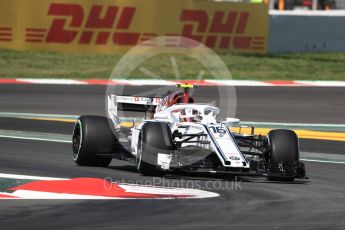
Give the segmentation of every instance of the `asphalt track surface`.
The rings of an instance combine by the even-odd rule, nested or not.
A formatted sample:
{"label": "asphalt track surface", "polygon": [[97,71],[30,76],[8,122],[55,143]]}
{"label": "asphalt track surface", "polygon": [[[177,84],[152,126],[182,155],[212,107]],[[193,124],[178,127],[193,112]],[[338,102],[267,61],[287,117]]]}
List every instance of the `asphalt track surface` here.
{"label": "asphalt track surface", "polygon": [[[217,178],[191,177],[183,176],[184,183],[179,176],[170,175],[162,181],[153,178],[142,176],[135,172],[135,168],[126,162],[114,161],[106,168],[76,166],[71,159],[71,144],[0,138],[0,170],[5,173],[60,177],[96,177],[100,178],[111,177],[115,180],[132,183],[144,183],[151,182],[160,185],[176,184],[189,187],[194,185],[220,194],[218,198],[181,200],[117,200],[113,201],[29,200],[0,200],[0,229],[153,229],[157,228],[172,229],[345,229],[345,188],[345,164],[335,164],[306,162],[306,169],[310,179],[291,183],[278,183],[268,182],[262,177]],[[239,87],[238,92],[238,116],[244,120],[322,123],[344,123],[345,88],[291,88]],[[2,112],[24,112],[70,114],[102,114],[104,110],[104,87],[68,86],[24,86],[0,85],[0,107]],[[67,133],[71,131],[70,124],[55,122],[27,121],[25,126],[17,120],[8,120],[0,119],[0,129],[20,130],[25,129],[32,131],[59,133]],[[305,148],[314,148],[316,152],[321,151],[316,143],[312,141],[304,144]],[[206,98],[215,93],[210,88],[197,97]],[[239,187],[234,187],[234,180],[240,180]]]}
{"label": "asphalt track surface", "polygon": [[[345,87],[240,87],[236,87],[237,105],[236,116],[242,120],[247,121],[292,122],[309,123],[324,123],[345,124],[344,110],[345,106]],[[105,95],[106,87],[102,86],[70,85],[71,86],[43,85],[0,85],[0,104],[1,112],[16,112],[58,114],[104,114],[105,110]],[[194,92],[195,102],[207,102],[214,99],[218,101],[218,87],[200,87]],[[158,92],[158,89],[169,90],[177,90],[172,87],[162,87],[158,86],[142,87],[126,86],[122,93],[133,95],[150,91]]]}

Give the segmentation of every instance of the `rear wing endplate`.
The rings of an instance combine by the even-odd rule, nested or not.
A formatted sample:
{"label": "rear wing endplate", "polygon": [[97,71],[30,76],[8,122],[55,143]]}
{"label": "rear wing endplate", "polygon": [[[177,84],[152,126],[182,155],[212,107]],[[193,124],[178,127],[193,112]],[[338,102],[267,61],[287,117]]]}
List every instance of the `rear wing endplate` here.
{"label": "rear wing endplate", "polygon": [[152,110],[161,102],[161,98],[136,96],[119,96],[115,95],[111,94],[113,95],[108,96],[108,113],[110,117],[110,118],[117,117],[118,115],[118,110],[122,111],[147,112],[148,110]]}

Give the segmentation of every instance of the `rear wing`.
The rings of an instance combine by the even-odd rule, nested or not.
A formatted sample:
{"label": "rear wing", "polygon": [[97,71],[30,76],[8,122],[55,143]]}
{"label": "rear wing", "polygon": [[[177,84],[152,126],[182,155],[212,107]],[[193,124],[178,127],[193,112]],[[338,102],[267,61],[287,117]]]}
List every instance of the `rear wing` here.
{"label": "rear wing", "polygon": [[113,95],[108,96],[108,113],[111,119],[117,119],[119,109],[121,111],[146,112],[154,110],[156,106],[160,103],[162,99],[161,98],[136,96],[119,96],[115,95],[111,94]]}

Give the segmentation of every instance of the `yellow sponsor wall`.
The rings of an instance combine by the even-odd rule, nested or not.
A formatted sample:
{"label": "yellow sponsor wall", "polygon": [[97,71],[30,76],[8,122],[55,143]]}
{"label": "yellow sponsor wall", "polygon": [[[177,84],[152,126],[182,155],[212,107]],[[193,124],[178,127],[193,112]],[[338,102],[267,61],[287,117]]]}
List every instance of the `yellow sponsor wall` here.
{"label": "yellow sponsor wall", "polygon": [[[124,52],[141,42],[157,36],[184,36],[198,41],[218,52],[224,53],[229,52],[266,53],[267,49],[268,29],[268,8],[266,4],[256,4],[221,2],[214,2],[203,0],[171,0],[167,1],[157,0],[90,0],[86,1],[68,0],[2,0],[0,4],[0,47],[22,50],[52,50],[68,52],[80,52],[109,53]],[[166,46],[180,46],[178,39],[166,39]]]}

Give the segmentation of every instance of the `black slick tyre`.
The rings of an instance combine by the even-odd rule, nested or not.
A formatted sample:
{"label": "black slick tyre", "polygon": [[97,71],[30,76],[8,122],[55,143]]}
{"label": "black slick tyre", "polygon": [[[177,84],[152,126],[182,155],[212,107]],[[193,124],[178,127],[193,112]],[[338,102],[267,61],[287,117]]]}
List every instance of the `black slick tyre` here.
{"label": "black slick tyre", "polygon": [[73,159],[76,164],[83,166],[100,166],[105,167],[109,165],[112,159],[111,155],[114,151],[116,143],[116,139],[109,125],[108,118],[100,116],[81,116],[76,123],[74,128],[72,140]]}

